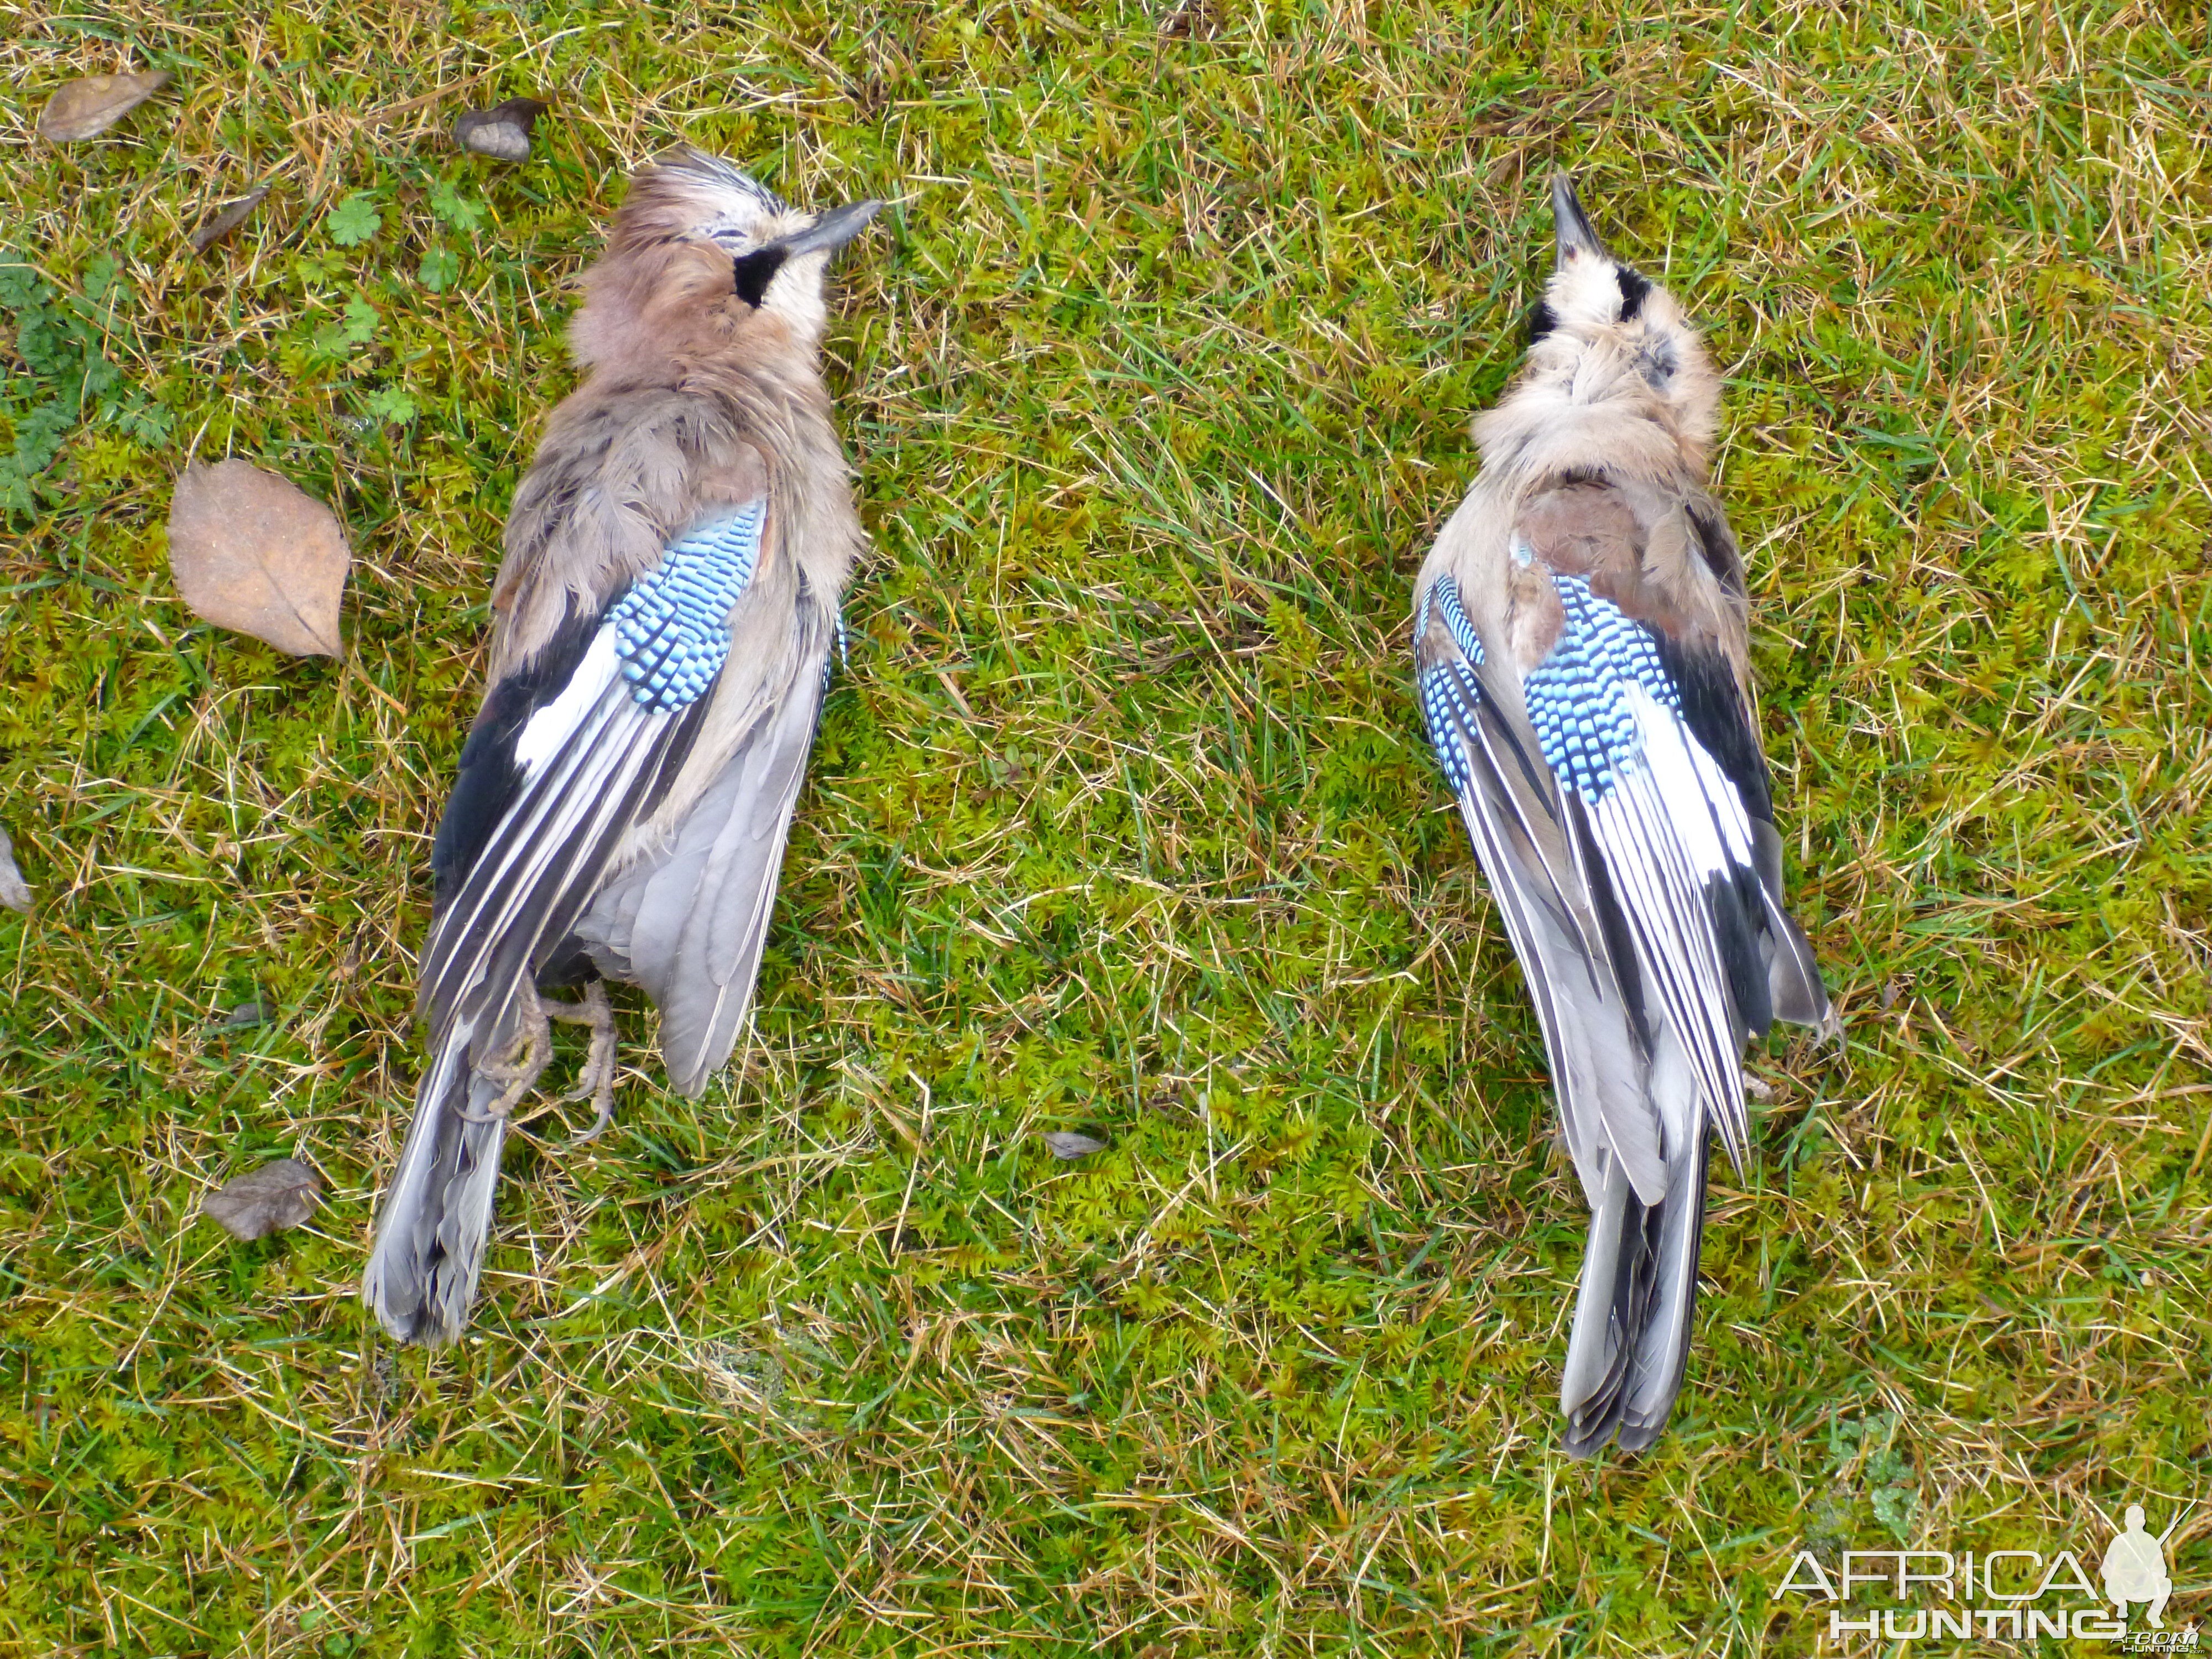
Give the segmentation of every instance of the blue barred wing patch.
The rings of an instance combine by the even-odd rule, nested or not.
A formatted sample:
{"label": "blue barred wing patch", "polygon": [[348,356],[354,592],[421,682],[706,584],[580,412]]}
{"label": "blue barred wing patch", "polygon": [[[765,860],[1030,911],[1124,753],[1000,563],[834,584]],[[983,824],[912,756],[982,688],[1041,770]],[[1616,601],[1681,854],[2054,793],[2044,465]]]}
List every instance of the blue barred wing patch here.
{"label": "blue barred wing patch", "polygon": [[1470,663],[1479,665],[1485,660],[1480,640],[1465,611],[1456,581],[1449,575],[1442,576],[1432,587],[1428,599],[1441,615],[1451,636]]}
{"label": "blue barred wing patch", "polygon": [[1440,576],[1424,596],[1416,620],[1415,640],[1425,635],[1431,618],[1439,615],[1466,660],[1434,662],[1419,672],[1418,688],[1432,748],[1455,795],[1468,794],[1473,781],[1459,732],[1473,730],[1481,695],[1479,679],[1472,670],[1485,660],[1481,643],[1467,615],[1455,580],[1449,574]]}
{"label": "blue barred wing patch", "polygon": [[750,502],[734,515],[702,526],[669,545],[659,567],[641,578],[609,611],[621,672],[639,705],[662,713],[687,707],[705,692],[724,665],[731,648],[730,617],[756,569],[766,514],[766,501]]}
{"label": "blue barred wing patch", "polygon": [[1523,683],[1526,703],[1545,761],[1562,785],[1574,789],[1591,805],[1610,794],[1621,771],[1642,758],[1642,739],[1625,690],[1631,683],[1639,686],[1661,705],[1680,712],[1680,700],[1649,629],[1593,591],[1581,577],[1556,574],[1552,577],[1565,612],[1565,628],[1552,648]]}
{"label": "blue barred wing patch", "polygon": [[835,651],[825,653],[823,667],[821,691],[825,698],[832,685],[836,670],[841,664],[849,667],[848,639],[846,624],[841,611],[835,618]]}

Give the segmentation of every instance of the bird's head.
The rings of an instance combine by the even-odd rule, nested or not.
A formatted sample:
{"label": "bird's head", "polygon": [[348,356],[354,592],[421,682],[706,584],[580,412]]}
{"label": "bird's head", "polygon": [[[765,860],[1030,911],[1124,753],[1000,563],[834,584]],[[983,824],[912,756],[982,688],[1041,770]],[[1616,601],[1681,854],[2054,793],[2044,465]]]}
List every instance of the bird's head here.
{"label": "bird's head", "polygon": [[586,296],[570,331],[579,361],[597,365],[675,357],[717,348],[814,350],[825,327],[824,278],[830,257],[863,228],[882,204],[871,200],[817,214],[794,208],[729,162],[696,149],[683,146],[638,173],[615,217],[605,256],[586,275]]}
{"label": "bird's head", "polygon": [[1668,291],[1611,252],[1594,229],[1567,173],[1559,173],[1550,180],[1557,234],[1555,267],[1529,319],[1529,352],[1519,387],[1523,401],[1552,407],[1571,405],[1660,422],[1700,464],[1717,425],[1719,385],[1695,329]]}

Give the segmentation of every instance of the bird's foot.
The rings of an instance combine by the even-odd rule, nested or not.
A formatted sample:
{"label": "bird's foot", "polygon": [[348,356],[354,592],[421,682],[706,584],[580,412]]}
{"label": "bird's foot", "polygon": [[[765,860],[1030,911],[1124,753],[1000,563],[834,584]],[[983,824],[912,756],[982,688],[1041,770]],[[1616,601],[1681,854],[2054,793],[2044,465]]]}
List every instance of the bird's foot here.
{"label": "bird's foot", "polygon": [[567,1102],[591,1100],[595,1106],[595,1121],[588,1129],[570,1138],[566,1144],[573,1147],[591,1142],[612,1124],[614,1115],[617,1030],[613,1011],[604,981],[594,981],[586,986],[580,1005],[544,1004],[550,1015],[568,1023],[588,1024],[592,1033],[586,1059],[579,1074],[577,1086],[561,1097]]}
{"label": "bird's foot", "polygon": [[545,1009],[531,993],[522,1014],[521,1029],[506,1057],[476,1066],[477,1074],[489,1081],[504,1085],[501,1092],[480,1115],[465,1110],[459,1114],[465,1121],[475,1122],[506,1121],[515,1106],[529,1091],[550,1060],[550,1026]]}

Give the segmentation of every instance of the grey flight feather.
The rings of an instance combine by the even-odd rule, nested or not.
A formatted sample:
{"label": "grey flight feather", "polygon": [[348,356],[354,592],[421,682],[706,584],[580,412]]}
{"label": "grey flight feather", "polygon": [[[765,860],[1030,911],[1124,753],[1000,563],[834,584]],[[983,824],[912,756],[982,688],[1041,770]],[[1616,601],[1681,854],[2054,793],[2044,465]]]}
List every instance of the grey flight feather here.
{"label": "grey flight feather", "polygon": [[665,846],[650,851],[604,887],[574,931],[602,973],[643,986],[661,1012],[661,1048],[672,1089],[696,1097],[728,1057],[750,1003],[772,912],[775,881],[820,708],[819,665],[763,715]]}
{"label": "grey flight feather", "polygon": [[404,1340],[428,1340],[463,1328],[480,1278],[506,1125],[484,1111],[500,1092],[498,1085],[473,1074],[466,1066],[470,1030],[463,1025],[447,1033],[433,1049],[398,1168],[387,1192],[375,1249],[363,1277],[362,1295],[388,1331]]}

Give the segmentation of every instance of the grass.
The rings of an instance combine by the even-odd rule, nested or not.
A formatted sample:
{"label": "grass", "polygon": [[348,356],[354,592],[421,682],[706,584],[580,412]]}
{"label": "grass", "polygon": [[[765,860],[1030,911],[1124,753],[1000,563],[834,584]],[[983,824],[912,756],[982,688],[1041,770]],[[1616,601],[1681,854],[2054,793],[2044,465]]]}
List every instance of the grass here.
{"label": "grass", "polygon": [[[2206,1491],[2212,1119],[2212,543],[2203,476],[2212,392],[2212,199],[2203,9],[2126,3],[1617,8],[1264,3],[696,8],[595,3],[58,9],[0,3],[0,240],[36,270],[7,277],[7,356],[0,450],[28,434],[0,553],[0,807],[40,908],[0,920],[0,1650],[10,1654],[915,1653],[1812,1653],[1824,1610],[1773,1590],[1800,1545],[2101,1551],[2124,1502],[2166,1517]],[[843,267],[830,355],[875,544],[794,839],[748,1057],[696,1104],[668,1097],[635,997],[619,1132],[576,1157],[513,1150],[477,1335],[434,1356],[380,1341],[355,1288],[417,1061],[409,1011],[432,823],[474,702],[499,523],[543,410],[572,383],[559,331],[626,167],[679,136],[742,158],[805,202],[897,198]],[[1732,380],[1722,483],[1755,570],[1755,653],[1799,905],[1850,1025],[1841,1054],[1775,1039],[1757,1164],[1718,1180],[1697,1346],[1674,1432],[1642,1462],[1576,1466],[1556,1452],[1555,1379],[1583,1210],[1557,1153],[1534,1021],[1407,697],[1405,620],[1419,556],[1474,471],[1466,422],[1503,386],[1550,233],[1540,181],[1564,161],[1617,243],[1689,298]],[[346,617],[359,675],[210,630],[174,599],[162,544],[170,478],[191,452],[252,457],[334,503],[358,556]],[[279,1152],[322,1171],[328,1203],[301,1231],[240,1245],[193,1213],[210,1187]],[[63,79],[125,67],[173,69],[175,84],[102,140],[58,150],[32,125]],[[441,136],[460,108],[528,92],[556,101],[520,168],[463,157]],[[2173,1623],[2212,1613],[2212,1510],[2176,1534]],[[184,234],[262,179],[274,192],[230,242],[195,261]],[[1039,1138],[1061,1127],[1110,1143],[1063,1166]]]}

